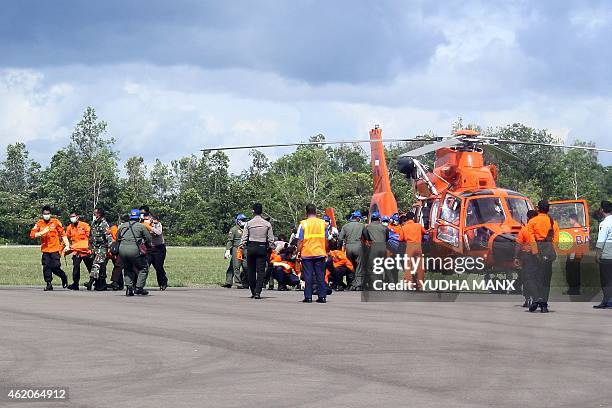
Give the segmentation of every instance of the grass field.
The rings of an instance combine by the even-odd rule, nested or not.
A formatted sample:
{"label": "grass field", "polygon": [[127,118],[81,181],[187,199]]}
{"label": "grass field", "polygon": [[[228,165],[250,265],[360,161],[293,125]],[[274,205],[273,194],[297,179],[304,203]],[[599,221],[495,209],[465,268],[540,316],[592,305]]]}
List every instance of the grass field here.
{"label": "grass field", "polygon": [[[223,259],[224,248],[219,247],[169,247],[166,262],[166,269],[169,279],[169,285],[175,287],[210,287],[224,283],[227,266],[229,261]],[[40,250],[37,246],[18,247],[0,246],[0,285],[43,285]],[[599,273],[596,265],[591,257],[587,257],[583,262],[581,275],[583,288],[591,287],[599,291]],[[565,257],[559,257],[555,264],[552,282],[552,288],[566,288],[564,268]],[[62,260],[62,267],[71,279],[72,264],[70,256]],[[447,276],[443,279],[474,279],[475,275],[459,275]],[[155,271],[151,268],[148,281],[148,286],[156,286]],[[437,279],[439,274],[428,274],[429,279]],[[86,275],[86,267],[82,266],[82,281]]]}
{"label": "grass field", "polygon": [[[226,270],[229,261],[223,259],[224,248],[196,247],[169,247],[166,262],[166,270],[168,274],[170,286],[205,287],[224,283]],[[40,247],[8,247],[0,247],[0,285],[43,285]],[[62,267],[71,279],[72,264],[71,256],[65,258],[65,262],[62,257]],[[154,269],[149,274],[148,284],[153,287],[156,282]],[[81,265],[81,280],[85,280],[86,273],[85,266]],[[112,269],[112,262],[108,266]]]}

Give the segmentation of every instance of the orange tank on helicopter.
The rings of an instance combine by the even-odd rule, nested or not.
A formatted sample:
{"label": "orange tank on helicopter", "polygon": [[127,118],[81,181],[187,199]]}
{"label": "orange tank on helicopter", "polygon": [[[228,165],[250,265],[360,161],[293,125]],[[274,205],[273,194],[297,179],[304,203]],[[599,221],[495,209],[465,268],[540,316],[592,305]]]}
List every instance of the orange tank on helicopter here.
{"label": "orange tank on helicopter", "polygon": [[[416,199],[411,209],[416,215],[417,220],[429,231],[428,242],[430,256],[443,256],[458,255],[483,257],[489,268],[505,268],[511,265],[514,254],[514,242],[519,230],[527,221],[527,211],[535,207],[528,197],[516,191],[498,187],[496,181],[498,172],[496,165],[484,163],[484,150],[489,149],[507,156],[512,154],[500,148],[498,144],[510,144],[514,142],[482,137],[476,130],[458,130],[451,138],[437,140],[430,144],[398,156],[398,169],[412,181]],[[571,253],[584,254],[588,249],[590,227],[587,203],[583,200],[550,201],[551,208],[550,213],[560,226],[559,253]],[[382,142],[382,130],[377,127],[370,131],[371,151],[374,191],[369,212],[377,211],[389,216],[398,211],[396,200],[392,192]],[[416,158],[429,152],[435,152],[434,169],[430,170]]]}

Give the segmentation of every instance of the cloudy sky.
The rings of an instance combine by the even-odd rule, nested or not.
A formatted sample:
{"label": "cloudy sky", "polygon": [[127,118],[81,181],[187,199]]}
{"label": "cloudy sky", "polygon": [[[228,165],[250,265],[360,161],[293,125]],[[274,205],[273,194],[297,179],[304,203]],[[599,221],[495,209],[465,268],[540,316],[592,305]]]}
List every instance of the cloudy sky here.
{"label": "cloudy sky", "polygon": [[[548,130],[569,142],[578,139],[595,141],[600,147],[612,147],[612,1],[436,1],[236,1],[14,1],[4,2],[0,16],[0,149],[16,141],[25,141],[34,159],[47,164],[50,154],[65,143],[87,104],[109,123],[109,134],[117,139],[122,159],[141,154],[149,163],[158,157],[166,162],[210,146],[300,141],[321,132],[331,140],[364,138],[373,124],[380,124],[386,137],[405,137],[430,132],[445,135],[458,117],[486,128],[518,122]],[[239,170],[247,161],[247,152],[232,153],[232,170]],[[612,164],[612,157],[600,156],[605,164]],[[267,151],[273,158],[283,151]]]}

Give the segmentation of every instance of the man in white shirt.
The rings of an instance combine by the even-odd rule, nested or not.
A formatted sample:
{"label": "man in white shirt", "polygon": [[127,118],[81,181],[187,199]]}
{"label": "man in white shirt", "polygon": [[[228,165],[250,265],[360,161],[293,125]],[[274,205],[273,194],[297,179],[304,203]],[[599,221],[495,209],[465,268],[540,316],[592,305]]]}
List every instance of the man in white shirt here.
{"label": "man in white shirt", "polygon": [[596,246],[596,262],[599,263],[601,284],[603,293],[603,298],[601,304],[592,306],[597,309],[612,309],[612,203],[609,201],[602,201],[600,210],[604,218],[599,225],[599,231]]}

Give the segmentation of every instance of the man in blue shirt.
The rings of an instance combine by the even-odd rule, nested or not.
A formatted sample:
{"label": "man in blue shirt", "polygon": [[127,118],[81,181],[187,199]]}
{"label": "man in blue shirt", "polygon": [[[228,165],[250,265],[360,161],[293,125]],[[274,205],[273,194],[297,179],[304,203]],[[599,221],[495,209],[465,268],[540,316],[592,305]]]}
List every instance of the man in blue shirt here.
{"label": "man in blue shirt", "polygon": [[600,304],[592,307],[599,309],[612,309],[612,203],[609,201],[602,201],[600,210],[604,217],[599,226],[599,231],[596,246],[596,260],[599,264],[600,272],[600,277],[603,294],[603,298]]}

